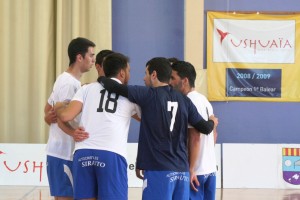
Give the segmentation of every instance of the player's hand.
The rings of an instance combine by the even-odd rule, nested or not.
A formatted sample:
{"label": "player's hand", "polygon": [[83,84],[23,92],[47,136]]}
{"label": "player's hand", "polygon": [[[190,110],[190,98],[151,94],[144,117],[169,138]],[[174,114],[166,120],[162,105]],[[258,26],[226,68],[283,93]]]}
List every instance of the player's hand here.
{"label": "player's hand", "polygon": [[195,188],[200,186],[200,184],[198,180],[197,175],[193,172],[190,171],[190,183],[191,187],[194,191],[198,192],[198,190],[199,189]]}
{"label": "player's hand", "polygon": [[140,179],[144,180],[144,170],[141,170],[136,168],[135,172],[136,170],[136,176]]}
{"label": "player's hand", "polygon": [[209,118],[209,119],[214,121],[214,127],[217,127],[218,123],[218,118],[217,118],[213,115],[212,114]]}
{"label": "player's hand", "polygon": [[85,130],[83,127],[77,127],[79,128],[75,129],[73,136],[73,137],[76,142],[80,142],[88,138],[89,136],[89,135]]}
{"label": "player's hand", "polygon": [[49,125],[52,123],[57,123],[57,117],[53,107],[51,107],[53,108],[49,110],[44,117],[45,122]]}

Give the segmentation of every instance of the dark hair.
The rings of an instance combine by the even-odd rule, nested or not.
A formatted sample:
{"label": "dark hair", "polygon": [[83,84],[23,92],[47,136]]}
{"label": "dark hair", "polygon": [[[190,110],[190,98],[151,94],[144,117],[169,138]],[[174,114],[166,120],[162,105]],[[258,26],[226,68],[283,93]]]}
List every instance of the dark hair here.
{"label": "dark hair", "polygon": [[108,50],[104,49],[106,50],[102,50],[96,55],[96,59],[95,64],[103,65],[102,64],[102,63],[105,57],[115,52],[112,52],[114,51]]}
{"label": "dark hair", "polygon": [[173,70],[177,72],[179,77],[182,79],[186,77],[188,78],[190,86],[193,87],[195,87],[196,72],[194,67],[191,63],[183,61],[179,61],[177,62],[176,62],[171,65],[172,69]]}
{"label": "dark hair", "polygon": [[129,62],[129,58],[120,53],[113,53],[109,55],[104,59],[103,64],[104,74],[105,72],[106,77],[111,78],[109,77],[114,77],[119,73],[121,69],[126,69]]}
{"label": "dark hair", "polygon": [[153,58],[147,62],[146,67],[148,66],[148,70],[150,75],[153,71],[156,71],[158,80],[161,82],[165,83],[169,83],[171,77],[172,71],[172,69],[170,63],[167,58],[161,57],[157,57]]}
{"label": "dark hair", "polygon": [[168,58],[169,62],[172,64],[179,61],[179,59],[175,57],[170,57],[172,58]]}
{"label": "dark hair", "polygon": [[74,39],[69,43],[68,50],[69,62],[69,66],[70,66],[76,61],[76,57],[78,54],[82,55],[83,58],[87,52],[89,47],[95,47],[95,44],[91,41],[85,38],[84,38],[79,37]]}

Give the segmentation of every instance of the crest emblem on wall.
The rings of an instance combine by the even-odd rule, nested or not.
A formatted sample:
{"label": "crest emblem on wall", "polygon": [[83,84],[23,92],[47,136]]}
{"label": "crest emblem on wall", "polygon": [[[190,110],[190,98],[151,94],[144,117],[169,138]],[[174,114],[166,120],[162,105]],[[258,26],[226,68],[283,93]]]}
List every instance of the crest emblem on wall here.
{"label": "crest emblem on wall", "polygon": [[282,162],[283,178],[286,182],[291,184],[294,185],[300,185],[300,148],[282,148]]}

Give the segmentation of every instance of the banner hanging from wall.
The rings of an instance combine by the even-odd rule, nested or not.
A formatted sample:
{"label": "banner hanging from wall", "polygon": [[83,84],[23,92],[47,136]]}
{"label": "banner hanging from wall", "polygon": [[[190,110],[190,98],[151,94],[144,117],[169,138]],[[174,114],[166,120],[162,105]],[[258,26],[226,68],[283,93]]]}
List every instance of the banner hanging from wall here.
{"label": "banner hanging from wall", "polygon": [[214,12],[207,12],[207,65],[208,97],[210,101],[264,101],[293,102],[300,101],[300,14],[285,15],[245,14]]}

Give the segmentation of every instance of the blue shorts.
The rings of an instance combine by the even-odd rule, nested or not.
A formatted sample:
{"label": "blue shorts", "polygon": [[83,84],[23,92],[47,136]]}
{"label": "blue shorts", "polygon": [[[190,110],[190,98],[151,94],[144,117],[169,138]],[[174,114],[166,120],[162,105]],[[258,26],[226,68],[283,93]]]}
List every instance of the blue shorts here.
{"label": "blue shorts", "polygon": [[72,187],[73,182],[72,173],[72,161],[65,160],[51,156],[47,155],[47,173],[51,196],[60,197],[73,197],[73,185]]}
{"label": "blue shorts", "polygon": [[127,163],[125,158],[115,153],[103,150],[79,149],[74,154],[73,165],[74,187],[74,195],[75,199],[95,198],[103,200],[128,200],[128,188],[127,167]]}
{"label": "blue shorts", "polygon": [[189,172],[183,172],[163,171],[145,171],[144,173],[144,177],[143,192],[142,199],[145,200],[188,200],[189,198],[190,185],[189,180]]}
{"label": "blue shorts", "polygon": [[200,186],[196,187],[198,190],[198,192],[195,191],[191,189],[190,194],[190,200],[215,200],[216,186],[216,173],[214,172],[209,174],[203,175],[198,175],[197,178],[200,184]]}

